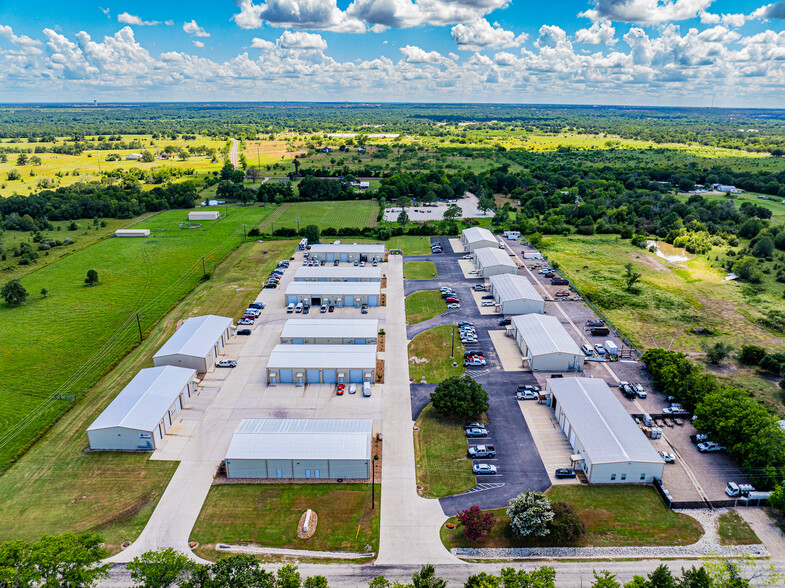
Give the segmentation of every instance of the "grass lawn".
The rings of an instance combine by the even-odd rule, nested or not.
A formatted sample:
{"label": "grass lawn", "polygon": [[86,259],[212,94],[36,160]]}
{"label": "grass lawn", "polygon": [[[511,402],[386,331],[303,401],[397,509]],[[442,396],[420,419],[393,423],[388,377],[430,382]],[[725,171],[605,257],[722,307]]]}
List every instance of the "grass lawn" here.
{"label": "grass lawn", "polygon": [[447,310],[446,304],[442,298],[440,292],[435,290],[425,290],[417,292],[411,294],[405,298],[405,306],[407,321],[408,324],[415,324],[432,318]]}
{"label": "grass lawn", "polygon": [[311,224],[317,225],[321,231],[328,227],[335,228],[361,228],[375,226],[378,209],[377,203],[369,200],[350,201],[310,202],[285,203],[281,205],[268,217],[259,226],[261,232],[268,233],[281,228],[292,228],[297,229],[299,220],[300,230]]}
{"label": "grass lawn", "polygon": [[405,279],[418,280],[432,279],[438,275],[437,269],[434,262],[428,261],[411,261],[403,264],[403,276]]}
{"label": "grass lawn", "polygon": [[760,539],[746,521],[734,511],[730,511],[721,515],[718,519],[718,530],[721,544],[726,545],[749,545],[761,543]]}
{"label": "grass lawn", "polygon": [[402,235],[392,237],[386,242],[387,250],[396,249],[401,249],[403,256],[415,256],[431,254],[430,241],[430,237],[418,236]]}
{"label": "grass lawn", "polygon": [[[587,533],[573,545],[606,547],[615,546],[682,545],[695,543],[703,534],[703,529],[695,519],[669,510],[664,506],[653,488],[648,486],[628,485],[570,486],[553,486],[545,493],[552,502],[563,501],[576,507],[576,511],[586,525]],[[553,545],[548,536],[521,540],[513,537],[505,509],[496,509],[495,513],[497,523],[491,534],[479,543],[473,544],[466,540],[461,529],[448,529],[442,526],[441,539],[448,548],[477,546],[484,547],[532,547]],[[453,516],[449,522],[456,522]]]}
{"label": "grass lawn", "polygon": [[[416,382],[420,382],[421,378],[425,376],[427,383],[438,383],[450,377],[459,376],[464,373],[463,356],[465,350],[459,336],[458,327],[451,325],[441,325],[423,332],[416,336],[408,345],[409,357],[409,375]],[[453,340],[454,342],[454,351],[453,358],[450,358]],[[452,362],[458,362],[457,368],[452,366]],[[454,329],[454,339],[452,335]]]}
{"label": "grass lawn", "polygon": [[104,535],[109,549],[115,553],[123,540],[134,540],[142,530],[177,466],[175,462],[149,461],[149,454],[85,453],[88,442],[85,429],[141,368],[152,366],[152,355],[174,331],[178,320],[193,315],[211,313],[237,316],[258,293],[260,282],[278,261],[294,250],[297,241],[278,241],[261,244],[252,241],[241,246],[213,271],[214,279],[200,284],[151,329],[142,344],[134,348],[110,373],[85,392],[84,396],[24,455],[0,477],[0,510],[5,514],[0,519],[0,541],[15,539],[34,540],[45,534],[97,531]]}
{"label": "grass lawn", "polygon": [[471,470],[473,461],[467,457],[468,444],[463,429],[462,422],[441,418],[430,404],[422,412],[416,424],[419,428],[414,435],[417,482],[421,487],[420,494],[427,498],[439,498],[467,491],[475,486],[475,478]]}
{"label": "grass lawn", "polygon": [[[375,510],[371,510],[371,488],[369,484],[229,484],[212,486],[191,534],[191,539],[200,543],[200,547],[209,547],[221,543],[253,543],[268,547],[320,550],[363,552],[366,545],[371,545],[373,551],[378,553],[380,500],[380,485],[376,484],[376,499]],[[319,518],[315,534],[310,539],[298,539],[297,528],[300,517],[309,508],[313,509]]]}

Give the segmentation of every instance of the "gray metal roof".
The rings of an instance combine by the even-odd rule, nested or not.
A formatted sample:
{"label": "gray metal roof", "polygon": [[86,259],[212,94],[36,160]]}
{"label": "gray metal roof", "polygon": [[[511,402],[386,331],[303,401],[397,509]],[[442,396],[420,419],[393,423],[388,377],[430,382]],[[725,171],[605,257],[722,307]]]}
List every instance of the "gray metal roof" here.
{"label": "gray metal roof", "polygon": [[326,265],[324,266],[301,266],[296,269],[294,280],[298,280],[307,278],[312,279],[324,279],[328,280],[345,279],[362,279],[376,281],[380,281],[382,276],[381,267],[369,265],[365,267],[353,266],[338,266]]}
{"label": "gray metal roof", "polygon": [[374,319],[321,319],[291,318],[285,324],[281,334],[281,338],[344,338],[365,339],[378,337],[378,320]]}
{"label": "gray metal roof", "polygon": [[484,247],[474,251],[475,258],[480,267],[504,266],[517,268],[515,263],[505,250],[503,250],[497,247]]}
{"label": "gray metal roof", "polygon": [[512,317],[512,322],[516,330],[524,340],[533,357],[553,353],[567,353],[583,357],[583,353],[577,343],[573,340],[557,318],[553,316],[540,314],[526,314]]}
{"label": "gray metal roof", "polygon": [[355,295],[359,296],[368,295],[379,295],[381,288],[380,282],[293,282],[286,287],[286,295]]}
{"label": "gray metal roof", "polygon": [[612,392],[604,380],[592,378],[562,378],[548,380],[547,387],[555,396],[592,463],[611,463],[632,461],[662,463],[661,457]]}
{"label": "gray metal roof", "polygon": [[187,319],[181,326],[156,353],[153,357],[161,357],[175,355],[184,355],[196,357],[206,357],[212,348],[219,339],[222,333],[232,325],[232,318],[213,315],[205,315]]}
{"label": "gray metal roof", "polygon": [[226,455],[226,459],[301,459],[368,460],[371,456],[372,421],[368,419],[244,419],[234,434]]}
{"label": "gray metal roof", "polygon": [[137,374],[88,428],[88,431],[116,427],[152,431],[175,401],[180,392],[196,374],[196,370],[171,366],[141,369]]}
{"label": "gray metal roof", "polygon": [[468,244],[481,241],[486,241],[488,240],[498,242],[491,231],[482,227],[470,227],[462,231],[463,236]]}
{"label": "gray metal roof", "polygon": [[330,244],[315,244],[311,246],[311,254],[318,253],[325,253],[329,252],[334,253],[372,253],[383,254],[385,249],[385,245],[376,243],[366,244],[348,244],[344,243],[336,244],[332,243]]}
{"label": "gray metal roof", "polygon": [[291,368],[308,369],[331,369],[376,369],[376,345],[324,345],[320,344],[306,345],[278,344],[271,352],[267,367],[272,369]]}
{"label": "gray metal roof", "polygon": [[497,295],[500,302],[505,302],[523,299],[542,302],[543,299],[526,277],[513,274],[501,274],[488,277],[493,288],[493,292]]}

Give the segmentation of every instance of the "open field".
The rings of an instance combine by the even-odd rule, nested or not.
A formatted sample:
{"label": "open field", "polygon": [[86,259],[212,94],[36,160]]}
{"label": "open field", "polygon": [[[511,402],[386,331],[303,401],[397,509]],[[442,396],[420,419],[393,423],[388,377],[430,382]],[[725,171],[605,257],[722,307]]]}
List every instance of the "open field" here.
{"label": "open field", "polygon": [[278,241],[271,243],[247,243],[242,245],[213,271],[214,279],[201,283],[151,330],[142,344],[134,348],[110,373],[85,392],[84,397],[0,478],[0,509],[5,514],[0,520],[0,541],[14,539],[33,540],[44,534],[97,531],[105,535],[108,549],[114,552],[124,540],[133,540],[143,528],[177,466],[175,462],[149,461],[149,454],[105,453],[86,453],[87,442],[86,428],[141,368],[152,366],[152,355],[174,331],[180,319],[199,314],[215,313],[237,316],[258,293],[258,285],[281,257],[287,257],[297,244],[293,241]]}
{"label": "open field", "polygon": [[426,290],[413,293],[406,297],[405,304],[407,324],[413,324],[427,320],[440,314],[446,310],[446,304],[442,298],[440,292],[435,290]]}
{"label": "open field", "polygon": [[428,261],[411,261],[413,262],[408,262],[403,265],[403,275],[405,279],[416,280],[431,279],[437,276],[438,274],[435,263]]}
{"label": "open field", "polygon": [[396,249],[401,249],[403,256],[413,256],[431,254],[430,241],[429,237],[403,235],[391,237],[386,243],[387,250]]}
{"label": "open field", "polygon": [[[758,194],[748,192],[744,192],[740,194],[734,194],[732,199],[736,208],[740,207],[742,203],[749,202],[757,206],[761,206],[772,211],[772,224],[782,223],[785,219],[785,204],[782,203],[782,199],[767,195],[766,199],[760,198]],[[724,202],[728,199],[725,193],[721,193],[711,192],[699,195],[708,201],[720,201]],[[676,195],[678,199],[685,202],[689,199],[690,195],[681,193]],[[773,201],[767,198],[776,198]]]}
{"label": "open field", "polygon": [[761,542],[757,535],[746,521],[734,511],[730,511],[721,515],[718,519],[718,531],[721,544],[730,545],[746,545],[757,544]]}
{"label": "open field", "polygon": [[[203,224],[199,229],[180,229],[179,224],[188,217],[185,210],[164,211],[135,226],[152,229],[149,238],[108,238],[23,277],[21,283],[31,295],[26,304],[15,308],[0,303],[0,319],[6,336],[0,342],[0,377],[4,383],[0,387],[0,464],[6,465],[43,430],[68,408],[68,402],[54,397],[60,395],[79,397],[139,342],[139,331],[145,332],[192,289],[201,278],[203,267],[209,272],[243,241],[243,224],[250,228],[271,211],[270,207],[242,207],[231,209],[227,218]],[[89,269],[97,270],[100,282],[94,287],[85,287],[84,278]],[[45,299],[38,293],[43,287],[50,292]]]}
{"label": "open field", "polygon": [[[703,533],[701,525],[691,517],[668,510],[663,504],[653,488],[647,486],[629,485],[618,485],[576,486],[552,486],[545,494],[553,502],[562,501],[574,506],[587,531],[574,545],[583,547],[596,546],[600,547],[664,545],[685,545],[695,543]],[[448,529],[443,526],[441,532],[442,540],[447,547],[531,547],[553,545],[553,540],[549,536],[518,539],[513,536],[505,509],[495,509],[496,524],[492,532],[480,542],[472,543],[465,539],[462,529]],[[449,522],[457,522],[453,516]]]}
{"label": "open field", "polygon": [[[371,484],[231,484],[212,486],[191,535],[191,539],[200,543],[201,548],[214,546],[218,543],[251,543],[269,547],[320,550],[363,552],[366,545],[370,545],[373,552],[378,552],[380,500],[381,488],[377,483],[375,510],[371,509]],[[300,517],[309,507],[319,516],[315,534],[309,539],[297,538],[297,528]]]}
{"label": "open field", "polygon": [[414,437],[417,483],[423,487],[418,493],[427,498],[438,498],[464,492],[475,486],[475,479],[472,470],[472,460],[467,457],[468,444],[465,437],[463,427],[458,421],[441,418],[430,404],[423,411],[415,424],[420,429],[415,431]]}
{"label": "open field", "polygon": [[305,152],[301,150],[294,150],[287,141],[278,139],[270,140],[265,139],[257,141],[246,141],[245,148],[241,153],[245,155],[248,166],[260,166],[263,173],[267,173],[273,164],[277,164],[282,165],[291,163],[295,156]]}
{"label": "open field", "polygon": [[[443,325],[432,328],[417,335],[408,345],[409,359],[409,376],[416,382],[420,382],[423,377],[429,383],[438,383],[448,378],[462,375],[465,370],[463,362],[464,347],[460,339],[457,327],[450,325]],[[451,351],[454,342],[454,358],[451,358]],[[458,363],[457,367],[452,366],[453,362]]]}
{"label": "open field", "polygon": [[259,225],[260,231],[269,233],[281,228],[290,228],[297,229],[299,220],[299,228],[303,229],[312,223],[322,230],[329,227],[335,228],[354,227],[361,228],[375,226],[378,207],[375,203],[369,200],[359,201],[303,202],[282,204]]}

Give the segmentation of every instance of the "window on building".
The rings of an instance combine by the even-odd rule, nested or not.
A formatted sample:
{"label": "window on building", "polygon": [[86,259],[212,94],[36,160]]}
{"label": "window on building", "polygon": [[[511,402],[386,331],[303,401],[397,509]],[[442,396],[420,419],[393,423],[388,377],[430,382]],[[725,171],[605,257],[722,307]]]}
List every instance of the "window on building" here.
{"label": "window on building", "polygon": [[615,474],[611,474],[611,481],[614,481],[616,478],[616,474],[614,473]]}
{"label": "window on building", "polygon": [[645,480],[646,474],[644,473],[642,473],[640,477],[640,480]]}
{"label": "window on building", "polygon": [[621,475],[621,479],[622,481],[626,480],[626,473],[625,473]]}

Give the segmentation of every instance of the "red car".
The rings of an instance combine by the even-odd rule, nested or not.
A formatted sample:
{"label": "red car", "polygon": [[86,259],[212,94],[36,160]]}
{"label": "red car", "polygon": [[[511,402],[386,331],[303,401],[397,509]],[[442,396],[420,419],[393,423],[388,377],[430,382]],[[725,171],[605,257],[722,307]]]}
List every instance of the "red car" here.
{"label": "red car", "polygon": [[459,299],[458,299],[454,297],[449,297],[445,299],[446,304],[447,303],[458,303],[460,302]]}
{"label": "red car", "polygon": [[343,395],[345,390],[345,385],[343,384],[338,384],[337,389],[337,395]]}

